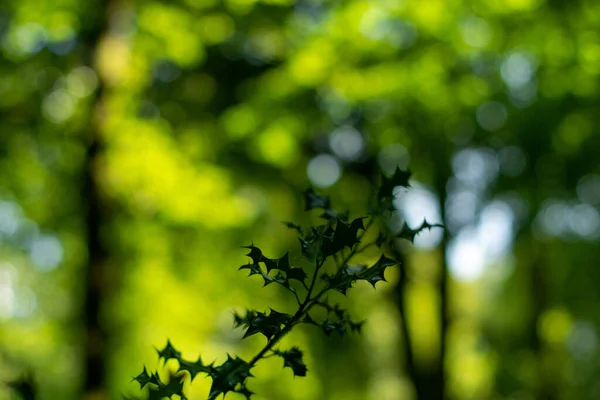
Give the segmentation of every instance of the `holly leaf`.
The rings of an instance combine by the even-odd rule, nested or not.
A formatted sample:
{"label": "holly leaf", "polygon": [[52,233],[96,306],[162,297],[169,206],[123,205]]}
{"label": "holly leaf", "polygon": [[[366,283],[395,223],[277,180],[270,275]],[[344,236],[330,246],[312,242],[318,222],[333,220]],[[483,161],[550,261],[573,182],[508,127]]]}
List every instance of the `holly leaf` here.
{"label": "holly leaf", "polygon": [[288,279],[295,279],[300,281],[304,281],[306,279],[307,275],[302,268],[294,267],[291,266],[289,260],[289,252],[284,254],[280,259],[276,260],[276,265],[272,268],[275,268],[286,273]]}
{"label": "holly leaf", "polygon": [[[209,375],[213,380],[209,394],[209,400],[213,400],[222,394],[224,395],[230,391],[235,392],[237,384],[243,386],[244,388],[246,379],[251,376],[250,370],[252,367],[249,363],[238,357],[233,358],[228,354],[227,359],[222,365],[213,368]],[[246,393],[248,399],[251,393]]]}
{"label": "holly leaf", "polygon": [[307,277],[307,275],[305,271],[301,268],[297,267],[292,267],[286,272],[288,280],[289,279],[294,279],[299,281],[304,282]]}
{"label": "holly leaf", "polygon": [[323,323],[318,323],[311,319],[303,322],[310,323],[319,326],[328,337],[331,333],[336,331],[342,335],[346,333],[348,328],[353,332],[360,332],[361,328],[365,321],[356,322],[352,321],[346,310],[341,308],[339,304],[329,305],[326,300],[317,302],[315,304],[327,310],[327,317]]}
{"label": "holly leaf", "polygon": [[155,372],[151,377],[151,383],[157,386],[154,388],[150,388],[148,400],[158,400],[166,398],[172,399],[172,395],[176,395],[183,400],[187,400],[186,396],[183,392],[183,388],[184,384],[182,380],[178,379],[175,375],[171,375],[169,383],[162,382],[158,376]]}
{"label": "holly leaf", "polygon": [[324,279],[328,281],[330,288],[339,292],[346,296],[347,290],[351,288],[357,279],[357,273],[365,269],[365,266],[360,265],[358,266],[348,266],[341,268],[337,271],[335,275],[331,276],[325,275]]}
{"label": "holly leaf", "polygon": [[253,264],[249,264],[243,265],[242,266],[238,268],[238,270],[242,270],[247,269],[250,271],[248,276],[256,275],[258,274],[262,275],[263,273],[259,265],[260,264],[254,263]]}
{"label": "holly leaf", "polygon": [[[285,253],[280,259],[273,259],[266,257],[258,247],[251,245],[245,247],[251,249],[247,255],[252,258],[252,263],[240,266],[237,270],[249,270],[248,276],[257,275],[261,275],[264,281],[263,287],[275,282],[295,293],[295,291],[290,285],[289,280],[294,279],[303,282],[308,277],[303,268],[291,267],[289,260],[289,253]],[[280,270],[275,276],[268,275],[271,270]],[[264,264],[267,272],[265,273],[260,266],[260,261]],[[281,272],[285,272],[284,276]]]}
{"label": "holly leaf", "polygon": [[378,192],[378,199],[381,200],[385,198],[393,198],[393,192],[394,188],[399,186],[408,188],[410,186],[409,179],[412,174],[409,170],[403,171],[398,167],[394,173],[391,177],[387,177],[384,173],[381,179],[382,180],[380,188]]}
{"label": "holly leaf", "polygon": [[22,400],[34,400],[36,397],[36,391],[31,372],[29,372],[16,381],[8,382],[8,387],[9,387],[20,396]]}
{"label": "holly leaf", "polygon": [[265,282],[263,286],[263,287],[268,285],[271,283],[275,282],[279,284],[287,289],[293,292],[293,288],[290,287],[288,279],[280,272],[276,272],[278,273],[274,276],[271,276],[267,274],[262,275]]}
{"label": "holly leaf", "polygon": [[357,280],[364,280],[370,282],[375,288],[375,284],[379,281],[385,281],[384,272],[387,267],[398,264],[396,261],[389,259],[382,255],[378,261],[372,266],[369,269],[362,265],[352,266],[346,266],[338,270],[334,276],[325,276],[325,280],[327,280],[331,289],[336,290],[345,295],[348,289],[350,289]]}
{"label": "holly leaf", "polygon": [[166,345],[164,349],[160,350],[156,349],[157,352],[159,356],[159,360],[164,358],[165,363],[170,359],[175,359],[179,360],[181,356],[181,353],[174,348],[170,342],[170,340],[168,340]]}
{"label": "holly leaf", "polygon": [[380,259],[371,267],[362,269],[355,274],[356,280],[366,280],[375,287],[375,284],[380,281],[386,281],[384,274],[386,269],[389,267],[397,264],[397,262],[382,255],[381,255]]}
{"label": "holly leaf", "polygon": [[287,227],[295,230],[301,235],[303,235],[303,231],[301,227],[301,226],[289,221],[283,221],[282,224],[283,224]]}
{"label": "holly leaf", "polygon": [[146,368],[144,365],[143,371],[137,376],[132,379],[133,380],[137,381],[140,385],[140,389],[142,389],[149,383],[151,383],[151,377],[147,372]]}
{"label": "holly leaf", "polygon": [[321,208],[326,210],[330,208],[330,201],[329,197],[321,196],[315,193],[313,189],[309,187],[304,193],[305,207],[305,211],[311,210],[315,208]]}
{"label": "holly leaf", "polygon": [[381,248],[387,241],[388,240],[386,235],[382,232],[379,232],[378,236],[375,243],[379,247],[377,248]]}
{"label": "holly leaf", "polygon": [[175,376],[171,376],[169,383],[164,386],[163,390],[167,395],[170,399],[174,395],[178,395],[181,400],[188,399],[183,392],[183,388],[184,384],[183,380],[179,379],[178,380]]}
{"label": "holly leaf", "polygon": [[192,362],[184,360],[179,360],[179,367],[178,372],[183,371],[187,371],[190,375],[190,381],[193,381],[196,375],[201,372],[208,374],[212,373],[212,365],[205,365],[199,356],[196,362]]}
{"label": "holly leaf", "polygon": [[244,338],[251,336],[257,333],[263,334],[268,340],[281,330],[283,325],[287,324],[292,318],[292,316],[288,314],[278,312],[270,308],[270,312],[269,314],[247,309],[246,315],[242,316],[238,314],[234,314],[234,323],[236,327],[242,326],[246,331],[243,337]]}
{"label": "holly leaf", "polygon": [[321,248],[323,255],[328,256],[336,253],[347,247],[350,249],[356,244],[360,242],[357,238],[358,230],[364,230],[363,219],[366,217],[358,217],[349,224],[337,219],[336,227],[332,235],[324,236],[323,242]]}
{"label": "holly leaf", "polygon": [[357,322],[349,321],[348,323],[351,330],[351,331],[355,332],[360,333],[363,325],[364,325],[365,321],[364,320],[362,321]]}
{"label": "holly leaf", "polygon": [[394,237],[405,239],[409,241],[414,244],[415,237],[419,234],[426,229],[430,230],[435,227],[443,228],[443,225],[439,224],[430,224],[425,219],[419,228],[413,229],[409,227],[407,223],[405,223],[400,231]]}
{"label": "holly leaf", "polygon": [[250,250],[246,255],[250,257],[252,260],[254,264],[258,264],[261,260],[262,262],[263,255],[262,251],[257,247],[252,244],[249,246],[241,246]]}
{"label": "holly leaf", "polygon": [[304,257],[309,261],[314,263],[318,257],[319,249],[319,243],[314,240],[304,240],[299,238],[300,245],[301,247],[301,251]]}
{"label": "holly leaf", "polygon": [[331,241],[334,235],[334,231],[330,224],[323,224],[325,225],[314,226],[310,227],[304,238],[299,238],[302,254],[307,259],[312,263],[315,263],[317,259],[323,256],[322,251],[322,246],[324,241]]}
{"label": "holly leaf", "polygon": [[244,315],[239,314],[235,311],[233,315],[234,317],[234,327],[236,328],[242,326],[246,326],[257,316],[257,312],[253,310],[246,310]]}
{"label": "holly leaf", "polygon": [[341,321],[337,321],[333,322],[328,320],[325,320],[321,325],[321,327],[324,333],[328,336],[330,336],[332,332],[336,331],[340,333],[342,336],[345,332],[345,330]]}
{"label": "holly leaf", "polygon": [[[273,282],[277,282],[289,289],[288,279],[294,279],[304,281],[308,275],[300,268],[291,267],[289,260],[289,252],[285,253],[280,259],[273,259],[266,257],[258,247],[253,245],[245,247],[250,249],[250,251],[247,255],[252,258],[253,263],[241,266],[239,270],[247,269],[250,271],[248,277],[257,274],[262,275],[265,281],[264,287],[265,286]],[[269,272],[275,269],[286,273],[287,277],[280,274],[278,276],[274,277],[268,275]],[[267,273],[265,274],[260,267],[259,262],[262,262],[265,266]]]}
{"label": "holly leaf", "polygon": [[306,376],[307,368],[302,359],[303,355],[302,351],[298,347],[294,347],[287,351],[274,350],[274,353],[278,355],[284,359],[284,367],[290,367],[293,371],[294,376]]}
{"label": "holly leaf", "polygon": [[273,269],[278,269],[278,270],[286,272],[290,268],[289,257],[289,253],[285,253],[281,258],[277,259],[269,259],[265,257],[263,257],[263,262],[264,262],[268,272],[269,272]]}

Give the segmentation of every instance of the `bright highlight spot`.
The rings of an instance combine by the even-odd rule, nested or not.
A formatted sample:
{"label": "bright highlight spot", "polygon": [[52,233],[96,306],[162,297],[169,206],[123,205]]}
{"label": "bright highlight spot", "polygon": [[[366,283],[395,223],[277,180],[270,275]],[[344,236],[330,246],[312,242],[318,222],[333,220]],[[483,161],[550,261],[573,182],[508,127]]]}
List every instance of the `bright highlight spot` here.
{"label": "bright highlight spot", "polygon": [[475,17],[471,17],[464,20],[461,25],[461,35],[465,43],[473,47],[479,48],[484,47],[489,43],[491,36],[490,28],[487,22],[483,19]]}
{"label": "bright highlight spot", "polygon": [[15,308],[15,298],[14,283],[17,273],[14,267],[8,263],[0,263],[0,319],[6,319],[13,316]]}
{"label": "bright highlight spot", "polygon": [[0,233],[8,236],[12,236],[17,231],[21,224],[20,221],[22,214],[21,208],[17,205],[11,202],[5,201],[0,201]]}
{"label": "bright highlight spot", "polygon": [[481,215],[479,223],[476,227],[471,226],[462,229],[449,245],[447,254],[450,271],[457,280],[472,281],[481,277],[489,264],[501,261],[510,250],[514,236],[514,215],[509,205],[500,201],[496,201],[486,206]]}
{"label": "bright highlight spot", "polygon": [[358,130],[350,126],[344,126],[333,131],[329,139],[330,146],[334,153],[343,159],[349,161],[357,159],[362,153],[364,146],[364,139]]}
{"label": "bright highlight spot", "polygon": [[452,168],[455,175],[460,181],[473,187],[483,189],[496,178],[498,171],[498,162],[495,155],[491,150],[485,149],[466,149],[457,153],[452,159]]}
{"label": "bright highlight spot", "polygon": [[325,188],[334,184],[341,177],[341,168],[337,160],[333,156],[326,154],[320,154],[313,158],[309,163],[307,167],[307,174],[309,179],[312,183],[314,185],[321,188]]}
{"label": "bright highlight spot", "polygon": [[447,254],[450,272],[456,279],[464,281],[470,281],[478,279],[483,273],[485,265],[484,253],[481,248],[478,236],[476,230],[471,228],[463,231],[455,238],[449,246]]}
{"label": "bright highlight spot", "polygon": [[551,237],[573,238],[574,236],[593,241],[600,239],[600,214],[593,206],[583,203],[569,203],[557,200],[549,200],[544,204],[535,219],[534,224],[536,229],[542,236]]}
{"label": "bright highlight spot", "polygon": [[501,69],[501,75],[505,82],[511,87],[520,87],[528,83],[534,77],[534,68],[532,64],[524,54],[518,53],[513,53],[506,58],[502,64]]}
{"label": "bright highlight spot", "polygon": [[62,261],[63,255],[63,250],[60,242],[55,236],[43,235],[34,240],[31,245],[30,254],[33,261],[40,270],[50,270],[55,268]]}
{"label": "bright highlight spot", "polygon": [[86,97],[93,93],[99,83],[95,72],[90,67],[82,66],[73,69],[66,78],[66,87],[68,92],[73,96],[77,98],[81,98]]}
{"label": "bright highlight spot", "polygon": [[[414,183],[412,188],[408,191],[398,190],[395,194],[394,206],[401,211],[403,217],[410,228],[416,228],[422,225],[424,218],[431,224],[441,222],[441,216],[438,198],[434,193]],[[417,235],[413,244],[418,248],[427,249],[436,247],[441,241],[443,233],[441,228],[435,228],[430,230],[426,230]]]}
{"label": "bright highlight spot", "polygon": [[62,123],[72,116],[75,108],[75,102],[69,92],[62,90],[56,90],[47,96],[42,103],[42,110],[47,119],[55,123]]}

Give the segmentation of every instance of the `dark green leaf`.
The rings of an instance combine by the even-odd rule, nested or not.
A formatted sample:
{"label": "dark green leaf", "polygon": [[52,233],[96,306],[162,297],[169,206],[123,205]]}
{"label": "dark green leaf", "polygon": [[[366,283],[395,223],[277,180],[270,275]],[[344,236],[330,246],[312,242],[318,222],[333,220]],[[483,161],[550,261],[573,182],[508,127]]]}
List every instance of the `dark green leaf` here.
{"label": "dark green leaf", "polygon": [[[340,251],[346,247],[350,249],[360,241],[357,239],[358,230],[364,230],[363,217],[354,220],[349,224],[346,223],[338,219],[336,225],[335,230],[331,232],[333,235],[323,235],[324,239],[321,248],[324,256],[328,256],[332,255]],[[329,231],[325,233],[330,233]]]}
{"label": "dark green leaf", "polygon": [[270,308],[270,312],[269,314],[251,310],[247,311],[245,317],[237,314],[234,315],[234,322],[236,327],[243,326],[246,330],[244,338],[248,337],[257,333],[261,333],[268,339],[269,339],[281,330],[283,325],[287,324],[292,318],[292,316],[288,314],[278,312]]}
{"label": "dark green leaf", "polygon": [[355,332],[360,333],[365,321],[354,322],[350,321],[349,320],[349,325],[352,331]]}
{"label": "dark green leaf", "polygon": [[326,276],[325,278],[328,282],[331,289],[335,290],[345,295],[346,295],[347,290],[351,288],[353,284],[357,279],[356,272],[367,268],[363,266],[345,266],[347,267],[340,268],[334,276]]}
{"label": "dark green leaf", "polygon": [[172,399],[172,396],[175,395],[179,396],[183,400],[187,400],[186,396],[183,392],[183,381],[172,375],[170,379],[169,383],[165,384],[165,383],[161,381],[157,374],[152,374],[152,378],[150,383],[156,385],[156,388],[151,388],[149,391],[149,400],[158,400],[166,398]]}
{"label": "dark green leaf", "polygon": [[289,367],[293,370],[294,376],[306,376],[307,368],[302,359],[303,355],[302,351],[297,347],[293,347],[291,350],[285,351],[275,350],[274,353],[280,356],[284,359],[284,368]]}
{"label": "dark green leaf", "polygon": [[251,258],[254,264],[258,264],[262,260],[263,256],[262,251],[257,247],[252,244],[249,246],[241,246],[244,248],[250,249],[249,253],[245,254]]}
{"label": "dark green leaf", "polygon": [[334,276],[327,276],[326,279],[328,281],[330,288],[336,290],[345,295],[347,290],[352,287],[353,283],[358,280],[364,280],[370,282],[375,288],[375,284],[379,281],[385,281],[384,272],[387,267],[397,264],[394,260],[389,259],[382,255],[378,261],[370,268],[361,265],[355,266],[347,266],[339,269]]}
{"label": "dark green leaf", "polygon": [[[246,379],[251,376],[250,370],[252,366],[242,359],[237,357],[233,358],[228,353],[227,359],[222,365],[213,368],[209,374],[213,381],[211,387],[209,394],[209,400],[214,400],[221,394],[225,395],[227,393],[231,391],[235,391],[237,385],[244,387]],[[248,393],[247,398],[250,397]]]}
{"label": "dark green leaf", "polygon": [[137,376],[132,379],[136,381],[140,384],[140,389],[143,389],[147,384],[151,382],[151,377],[147,372],[146,368],[144,365],[143,371]]}
{"label": "dark green leaf", "polygon": [[258,274],[263,274],[263,273],[259,265],[260,264],[255,263],[253,264],[249,264],[243,265],[237,270],[242,270],[247,269],[250,271],[248,276],[250,276]]}
{"label": "dark green leaf", "polygon": [[311,210],[315,208],[321,208],[326,210],[330,208],[330,201],[329,197],[319,196],[321,195],[316,194],[312,188],[308,188],[304,193],[305,207],[305,211]]}
{"label": "dark green leaf", "polygon": [[181,353],[174,348],[170,342],[170,340],[168,340],[166,345],[164,349],[159,351],[157,348],[156,350],[159,356],[159,360],[164,358],[165,362],[169,360],[170,359],[175,359],[179,360],[181,355]]}
{"label": "dark green leaf", "polygon": [[180,364],[178,371],[187,371],[190,375],[190,380],[192,381],[198,373],[203,372],[209,374],[212,370],[212,365],[204,365],[200,357],[199,356],[197,362],[191,362],[184,360],[180,360],[179,364]]}
{"label": "dark green leaf", "polygon": [[384,273],[386,268],[397,264],[397,262],[393,260],[389,259],[382,255],[378,261],[374,265],[369,268],[363,269],[354,274],[357,280],[365,280],[372,284],[375,288],[375,284],[380,281],[385,281]]}
{"label": "dark green leaf", "polygon": [[34,400],[36,397],[36,391],[33,382],[32,374],[28,373],[19,379],[15,381],[8,383],[8,386],[15,392],[19,395],[22,400]]}
{"label": "dark green leaf", "polygon": [[301,227],[301,226],[289,221],[283,221],[285,222],[281,222],[288,228],[296,230],[300,235],[303,235],[303,231]]}
{"label": "dark green leaf", "polygon": [[303,282],[307,278],[307,274],[306,273],[302,268],[292,267],[287,271],[287,278],[290,279],[294,279]]}
{"label": "dark green leaf", "polygon": [[419,228],[412,229],[405,223],[399,233],[395,235],[396,237],[408,240],[413,243],[416,236],[426,229],[430,230],[431,228],[438,227],[443,228],[443,225],[437,224],[429,224],[425,219]]}
{"label": "dark green leaf", "polygon": [[385,234],[381,232],[379,232],[378,236],[375,243],[380,249],[388,240]]}
{"label": "dark green leaf", "polygon": [[398,166],[394,174],[390,177],[385,176],[387,175],[382,174],[382,180],[380,188],[378,194],[378,199],[381,200],[385,198],[393,198],[393,192],[394,188],[399,186],[404,187],[410,187],[409,180],[411,173],[410,171],[402,171]]}

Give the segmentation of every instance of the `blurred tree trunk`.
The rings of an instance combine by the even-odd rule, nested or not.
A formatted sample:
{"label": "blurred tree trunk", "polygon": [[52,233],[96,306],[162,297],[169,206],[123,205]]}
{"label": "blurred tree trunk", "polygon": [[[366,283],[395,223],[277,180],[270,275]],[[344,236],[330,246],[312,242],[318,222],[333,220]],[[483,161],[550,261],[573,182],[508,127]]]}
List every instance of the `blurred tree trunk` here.
{"label": "blurred tree trunk", "polygon": [[[83,174],[83,208],[86,212],[87,265],[85,269],[82,320],[84,327],[84,356],[83,399],[108,399],[105,387],[105,377],[107,348],[106,343],[107,335],[101,321],[101,312],[106,294],[106,270],[108,258],[108,254],[102,243],[101,230],[106,221],[107,215],[102,199],[101,191],[97,177],[97,160],[102,148],[99,132],[99,120],[98,116],[103,88],[100,75],[97,74],[99,81],[98,89],[91,109],[88,130],[85,134],[88,147]],[[108,25],[108,5],[106,1],[98,0],[92,7],[96,8],[92,22],[82,34],[82,43],[85,47],[84,64],[93,68],[98,47]]]}
{"label": "blurred tree trunk", "polygon": [[[409,282],[407,274],[406,257],[401,249],[396,247],[392,249],[394,256],[401,266],[400,278],[394,290],[394,297],[396,305],[401,316],[400,328],[403,335],[404,345],[404,364],[407,374],[412,381],[415,389],[417,400],[443,400],[446,396],[445,364],[446,360],[446,337],[449,325],[449,309],[448,288],[449,276],[446,258],[446,250],[448,239],[447,232],[444,228],[442,240],[440,244],[441,254],[441,268],[438,282],[436,282],[439,295],[438,316],[440,323],[440,350],[435,367],[428,370],[424,370],[418,366],[413,347],[413,342],[409,326],[410,322],[407,317],[405,299],[405,290]],[[437,163],[434,178],[434,189],[439,198],[442,224],[445,220],[446,185],[450,176],[450,171],[448,165]],[[441,151],[437,160],[446,160]]]}
{"label": "blurred tree trunk", "polygon": [[[440,351],[438,363],[434,372],[434,377],[433,384],[437,387],[434,391],[432,399],[444,399],[446,396],[446,380],[445,369],[447,349],[447,334],[450,323],[449,302],[449,271],[447,261],[448,231],[444,227],[440,246],[441,255],[440,258],[441,268],[438,285],[439,297],[440,301],[439,306],[440,330]],[[439,198],[441,222],[445,225],[446,221],[445,208],[447,197],[447,184],[450,178],[451,173],[448,166],[449,160],[446,164],[440,165],[436,168],[435,181],[435,191]],[[442,156],[437,159],[446,160],[448,159]]]}
{"label": "blurred tree trunk", "polygon": [[88,207],[86,219],[88,258],[88,263],[86,269],[83,314],[83,320],[85,327],[85,372],[84,383],[85,399],[105,398],[102,394],[104,389],[105,374],[106,334],[102,325],[100,316],[104,295],[103,281],[105,280],[105,267],[107,260],[107,253],[101,244],[100,230],[103,224],[104,216],[101,204],[100,191],[94,175],[94,162],[99,151],[99,143],[95,139],[90,146],[87,155],[84,189]]}
{"label": "blurred tree trunk", "polygon": [[394,289],[393,294],[395,303],[401,317],[400,326],[404,343],[404,362],[403,362],[406,372],[413,383],[418,397],[420,385],[416,382],[420,381],[420,376],[416,368],[413,347],[412,337],[408,327],[408,321],[406,315],[406,308],[404,294],[408,281],[406,267],[407,269],[405,254],[396,245],[392,249],[394,259],[399,262],[400,274],[399,280]]}
{"label": "blurred tree trunk", "polygon": [[539,244],[533,243],[532,248],[535,254],[531,263],[528,267],[529,279],[529,292],[531,297],[530,302],[531,312],[527,322],[527,328],[528,338],[527,343],[528,347],[532,349],[537,359],[538,366],[537,370],[539,383],[535,392],[535,398],[542,400],[552,400],[556,398],[555,389],[547,376],[544,375],[544,368],[542,368],[543,358],[543,344],[539,334],[538,324],[542,315],[546,310],[549,302],[549,287],[547,275],[548,268],[548,264],[545,259],[545,250],[543,245]]}

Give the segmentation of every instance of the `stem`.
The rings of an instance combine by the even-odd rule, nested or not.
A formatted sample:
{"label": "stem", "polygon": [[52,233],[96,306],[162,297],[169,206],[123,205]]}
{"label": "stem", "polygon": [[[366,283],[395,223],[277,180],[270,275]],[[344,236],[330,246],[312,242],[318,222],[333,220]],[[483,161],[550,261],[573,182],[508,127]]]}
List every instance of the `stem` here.
{"label": "stem", "polygon": [[299,305],[303,304],[302,303],[300,300],[300,299],[296,291],[291,288],[290,289],[292,290],[289,290],[293,293],[298,304]]}
{"label": "stem", "polygon": [[[314,289],[319,271],[328,257],[323,257],[317,264],[311,282],[310,287],[307,287],[307,294],[305,299],[290,321],[281,331],[274,335],[260,351],[253,357],[249,363],[251,367],[267,353],[280,340],[303,318],[318,301],[321,296],[331,288],[325,287],[315,296],[311,298],[311,295]],[[339,267],[343,268],[355,254],[362,251],[371,245],[371,243],[358,250],[358,246],[355,246],[343,260]],[[371,217],[364,230],[357,238],[359,241],[366,233],[373,223],[375,218]]]}
{"label": "stem", "polygon": [[305,299],[288,324],[279,332],[272,337],[263,348],[262,350],[253,357],[249,363],[250,367],[251,367],[259,360],[280,340],[285,336],[310,309],[312,305],[307,308],[307,306],[313,299],[310,297],[314,288],[319,271],[326,259],[325,256],[317,265],[309,288]]}
{"label": "stem", "polygon": [[[359,250],[357,245],[351,251],[342,261],[340,268],[343,268],[350,260],[354,255],[363,251],[367,248],[374,243],[369,243]],[[311,299],[313,303],[307,308],[307,312],[317,303],[319,298],[331,288],[326,285],[316,296]],[[365,227],[364,231],[358,236],[359,242],[374,222],[375,218],[371,216],[371,218]]]}

